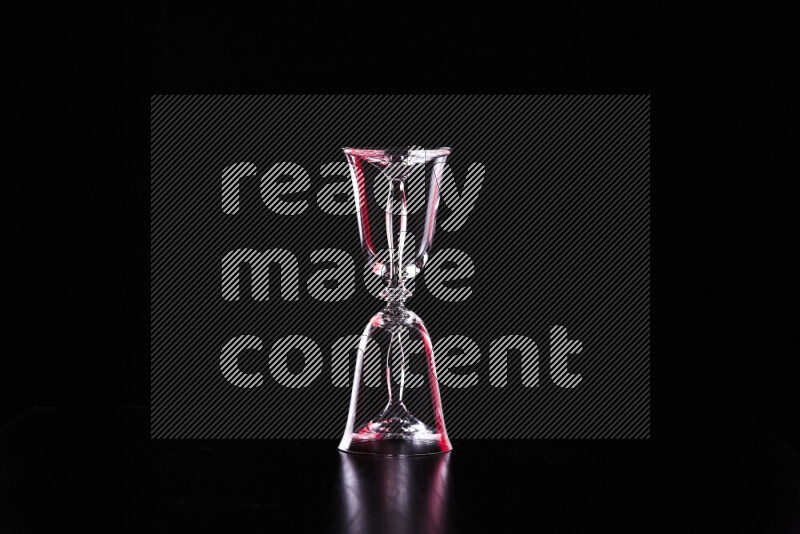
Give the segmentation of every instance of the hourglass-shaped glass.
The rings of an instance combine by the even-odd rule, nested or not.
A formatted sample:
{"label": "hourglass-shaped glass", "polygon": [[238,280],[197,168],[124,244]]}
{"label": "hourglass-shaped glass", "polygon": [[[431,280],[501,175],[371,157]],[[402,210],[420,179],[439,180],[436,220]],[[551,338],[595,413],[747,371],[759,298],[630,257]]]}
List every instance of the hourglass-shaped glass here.
{"label": "hourglass-shaped glass", "polygon": [[412,295],[405,285],[421,271],[429,256],[433,239],[443,171],[450,148],[423,150],[409,148],[377,149],[345,148],[354,190],[361,244],[370,269],[387,284],[380,295],[388,304],[370,319],[361,337],[357,354],[348,419],[339,449],[349,452],[395,455],[429,454],[452,450],[444,422],[431,340],[421,318],[404,307],[404,301]]}

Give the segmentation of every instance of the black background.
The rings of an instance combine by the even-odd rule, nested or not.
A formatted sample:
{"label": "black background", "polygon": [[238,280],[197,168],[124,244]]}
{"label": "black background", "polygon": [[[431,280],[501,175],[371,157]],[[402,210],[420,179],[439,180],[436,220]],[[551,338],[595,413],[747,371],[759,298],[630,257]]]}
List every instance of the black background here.
{"label": "black background", "polygon": [[[3,391],[11,394],[2,406],[5,421],[31,406],[148,406],[149,397],[148,318],[148,98],[154,93],[397,93],[652,93],[656,71],[675,84],[662,101],[678,109],[680,93],[703,108],[674,125],[676,135],[660,134],[656,160],[666,169],[653,174],[656,326],[653,338],[653,440],[628,446],[622,455],[637,458],[636,471],[653,508],[632,507],[630,528],[650,531],[691,507],[684,494],[698,488],[705,492],[698,514],[731,531],[780,531],[775,520],[796,502],[796,479],[787,465],[766,469],[779,457],[773,450],[786,444],[798,451],[790,363],[795,351],[791,338],[797,326],[786,283],[791,279],[790,246],[780,238],[790,221],[774,201],[784,190],[773,155],[771,120],[780,118],[778,106],[768,101],[760,106],[759,130],[749,132],[741,106],[748,96],[741,84],[705,88],[678,62],[661,63],[654,13],[598,5],[589,8],[554,2],[515,12],[494,5],[482,10],[409,11],[394,2],[386,11],[401,22],[374,22],[374,8],[338,4],[325,11],[304,4],[291,12],[286,4],[255,9],[226,4],[212,8],[163,2],[153,6],[132,3],[122,7],[34,6],[8,16],[12,39],[6,85],[14,94],[8,101],[6,227],[7,307]],[[355,76],[344,60],[366,56],[442,58],[441,77]],[[748,153],[711,143],[721,129],[748,140]],[[524,477],[507,476],[506,485],[522,490]],[[683,160],[710,151],[712,163]],[[711,56],[731,65],[724,49]],[[616,490],[631,479],[623,476]],[[702,142],[692,134],[708,134]]]}
{"label": "black background", "polygon": [[[13,325],[28,357],[12,359],[13,365],[37,377],[26,379],[6,410],[9,417],[30,405],[149,405],[149,179],[149,113],[149,99],[152,94],[372,93],[503,94],[555,93],[648,94],[652,91],[646,13],[552,4],[542,5],[517,16],[506,10],[474,12],[446,10],[414,22],[392,24],[381,34],[365,23],[366,13],[348,7],[346,16],[332,16],[339,10],[292,12],[284,5],[261,8],[206,8],[166,2],[147,8],[137,5],[105,11],[72,6],[41,13],[21,13],[18,17],[28,29],[19,33],[23,45],[16,58],[22,101],[9,105],[15,126],[12,138],[16,179],[10,180],[8,251],[16,260],[9,283],[14,301]],[[349,67],[365,53],[386,58],[441,57],[441,75],[398,76],[396,71]]]}
{"label": "black background", "polygon": [[[646,97],[596,97],[484,98],[450,96],[432,97],[292,97],[298,104],[284,104],[281,98],[212,98],[217,104],[200,107],[181,97],[159,97],[153,102],[152,209],[152,268],[151,347],[153,437],[332,438],[341,435],[341,407],[348,405],[349,389],[330,387],[332,344],[342,335],[360,336],[366,319],[383,304],[362,283],[364,267],[353,216],[332,216],[319,209],[317,196],[325,180],[317,171],[321,165],[340,161],[340,145],[400,144],[411,138],[423,146],[457,146],[447,164],[463,188],[468,167],[479,161],[487,173],[464,228],[447,231],[452,190],[445,180],[431,265],[451,248],[469,255],[475,270],[467,282],[472,294],[464,301],[445,302],[431,292],[432,266],[415,279],[409,306],[429,326],[440,366],[449,354],[439,342],[447,336],[467,336],[483,356],[470,369],[478,375],[476,385],[459,390],[441,378],[448,431],[451,438],[538,438],[609,437],[646,438],[649,434],[649,215],[648,102]],[[258,335],[267,350],[242,354],[239,365],[246,372],[266,372],[268,348],[286,334],[306,335],[323,353],[322,374],[306,387],[290,391],[270,378],[255,389],[233,388],[219,372],[219,347],[239,335]],[[243,248],[289,251],[296,256],[300,272],[298,300],[289,302],[272,293],[267,301],[253,300],[247,285],[251,275],[244,269],[240,301],[229,303],[220,297],[220,260],[227,252]],[[259,197],[257,177],[240,180],[239,211],[234,217],[219,210],[219,176],[224,167],[246,159],[264,172],[277,161],[296,162],[310,173],[310,190],[292,196],[308,203],[301,215],[274,214]],[[322,302],[310,296],[306,283],[317,269],[309,260],[310,252],[332,247],[346,252],[356,264],[354,295],[341,302]],[[489,384],[490,342],[509,335],[524,335],[541,347],[540,381],[536,388],[523,387],[518,353],[510,357],[508,383],[502,390]],[[583,352],[570,358],[569,371],[583,376],[575,389],[558,387],[550,376],[549,326],[564,325],[570,338],[582,342]],[[422,409],[421,387],[405,398],[413,412]],[[314,425],[292,424],[302,414],[314,414]],[[412,235],[422,236],[412,216],[407,226]],[[382,215],[386,206],[370,203]],[[279,283],[273,270],[272,288]]]}

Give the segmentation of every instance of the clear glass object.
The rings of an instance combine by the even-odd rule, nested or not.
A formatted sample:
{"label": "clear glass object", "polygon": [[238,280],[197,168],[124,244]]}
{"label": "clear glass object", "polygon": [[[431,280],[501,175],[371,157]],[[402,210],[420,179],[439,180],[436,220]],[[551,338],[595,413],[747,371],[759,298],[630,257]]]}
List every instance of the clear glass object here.
{"label": "clear glass object", "polygon": [[377,149],[345,148],[354,190],[361,245],[367,261],[367,267],[387,285],[380,295],[387,305],[370,319],[361,337],[357,353],[348,418],[339,449],[348,452],[402,456],[445,452],[452,449],[445,426],[431,341],[425,325],[417,315],[406,308],[404,303],[412,295],[406,285],[421,271],[428,259],[433,240],[445,163],[451,148],[419,149],[406,147]]}

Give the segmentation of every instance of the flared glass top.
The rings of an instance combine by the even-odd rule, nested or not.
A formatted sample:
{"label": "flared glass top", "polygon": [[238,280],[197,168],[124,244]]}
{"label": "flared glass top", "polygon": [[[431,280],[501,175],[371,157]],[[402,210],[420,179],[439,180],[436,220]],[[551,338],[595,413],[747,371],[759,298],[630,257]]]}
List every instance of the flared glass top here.
{"label": "flared glass top", "polygon": [[435,222],[446,159],[452,150],[448,147],[426,149],[411,146],[407,147],[358,148],[349,146],[343,149],[349,165],[353,185],[362,247],[369,269],[387,282],[386,300],[400,300],[410,295],[403,287],[403,282],[418,274],[428,259],[435,231]]}

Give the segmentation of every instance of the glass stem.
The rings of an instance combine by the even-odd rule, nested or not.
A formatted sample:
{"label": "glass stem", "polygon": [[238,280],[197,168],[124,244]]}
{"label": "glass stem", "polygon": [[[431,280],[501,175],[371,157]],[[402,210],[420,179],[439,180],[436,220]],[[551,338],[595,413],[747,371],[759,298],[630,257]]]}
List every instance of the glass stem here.
{"label": "glass stem", "polygon": [[401,179],[390,179],[385,211],[389,261],[389,270],[387,280],[388,284],[380,296],[388,301],[387,309],[402,308],[404,300],[411,296],[410,292],[405,289],[403,268],[406,237],[408,212],[405,191],[405,180]]}
{"label": "glass stem", "polygon": [[406,356],[403,347],[400,332],[397,332],[396,336],[401,358],[400,379],[400,383],[399,394],[398,399],[401,404],[403,403],[403,396],[405,384],[406,366]]}

